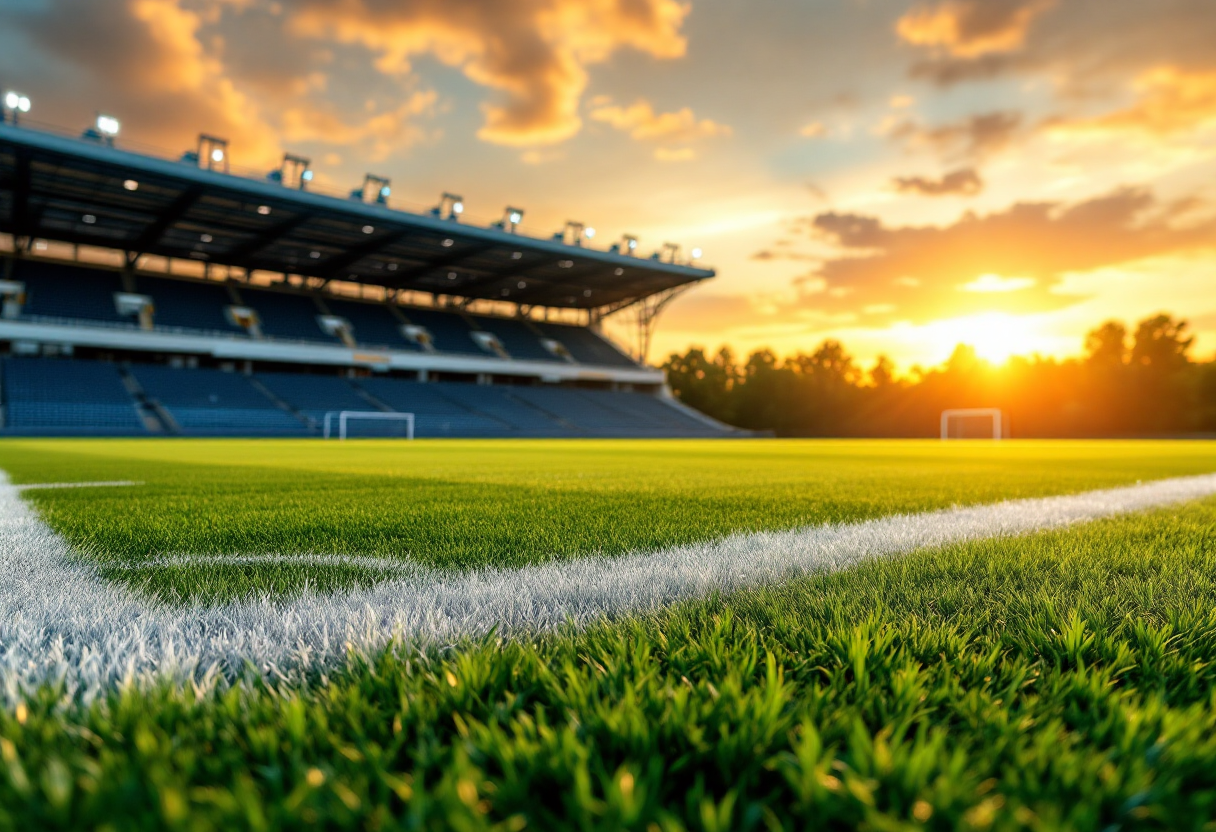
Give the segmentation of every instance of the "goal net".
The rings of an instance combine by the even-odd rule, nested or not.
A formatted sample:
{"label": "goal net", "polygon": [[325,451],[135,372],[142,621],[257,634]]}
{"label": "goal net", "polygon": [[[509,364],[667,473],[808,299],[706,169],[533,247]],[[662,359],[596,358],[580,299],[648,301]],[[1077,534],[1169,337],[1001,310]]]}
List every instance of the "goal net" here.
{"label": "goal net", "polygon": [[351,438],[399,438],[414,439],[415,415],[411,413],[392,413],[377,411],[330,411],[325,414],[323,422],[323,436],[327,439],[335,436],[340,440]]}
{"label": "goal net", "polygon": [[945,409],[941,415],[941,439],[984,439],[999,440],[1004,438],[1007,424],[1000,409],[992,408]]}

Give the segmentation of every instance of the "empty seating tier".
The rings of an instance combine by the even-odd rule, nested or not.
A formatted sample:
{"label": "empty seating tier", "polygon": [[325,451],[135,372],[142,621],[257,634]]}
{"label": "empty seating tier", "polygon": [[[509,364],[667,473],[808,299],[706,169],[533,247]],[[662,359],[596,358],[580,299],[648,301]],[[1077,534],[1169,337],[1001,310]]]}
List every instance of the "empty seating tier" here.
{"label": "empty seating tier", "polygon": [[178,330],[246,337],[246,331],[228,319],[224,309],[233,303],[226,287],[221,283],[178,280],[140,276],[136,284],[140,293],[147,295],[152,298],[154,310],[153,318],[156,329]]}
{"label": "empty seating tier", "polygon": [[263,335],[272,338],[333,344],[340,343],[339,339],[323,332],[318,321],[321,310],[312,298],[300,295],[241,287],[240,293],[245,305],[254,309],[258,314]]}
{"label": "empty seating tier", "polygon": [[134,318],[119,315],[113,295],[122,289],[118,273],[29,260],[18,260],[14,272],[14,278],[25,283],[26,298],[21,317],[38,320],[57,319],[137,327],[139,322]]}
{"label": "empty seating tier", "polygon": [[119,370],[113,365],[105,362],[34,358],[5,358],[0,363],[5,418],[3,427],[12,432],[54,434],[145,434],[146,429],[135,402],[126,390]]}
{"label": "empty seating tier", "polygon": [[558,341],[566,347],[576,361],[581,363],[610,366],[637,367],[636,363],[596,333],[584,327],[537,322],[536,327],[548,337]]}
{"label": "empty seating tier", "polygon": [[179,431],[187,435],[305,435],[310,432],[304,422],[279,407],[242,375],[210,369],[182,369],[151,365],[138,365],[130,369],[147,396],[165,408],[173,418]]}

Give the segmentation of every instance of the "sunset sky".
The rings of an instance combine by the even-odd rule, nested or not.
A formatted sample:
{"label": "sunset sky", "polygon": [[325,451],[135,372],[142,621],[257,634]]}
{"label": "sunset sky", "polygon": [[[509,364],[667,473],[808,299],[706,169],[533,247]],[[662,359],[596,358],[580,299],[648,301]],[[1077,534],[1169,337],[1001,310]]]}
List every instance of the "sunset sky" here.
{"label": "sunset sky", "polygon": [[825,337],[839,338],[865,363],[885,352],[902,367],[941,362],[961,340],[995,361],[1014,353],[1076,354],[1087,329],[1112,316],[1130,322],[1163,309],[1184,316],[1200,336],[1196,355],[1208,359],[1216,348],[1216,3],[1209,0],[496,0],[4,0],[0,5],[0,84],[31,96],[34,120],[82,128],[100,111],[121,118],[126,141],[180,152],[202,131],[229,138],[236,165],[269,171],[285,149],[313,157],[322,186],[352,189],[367,171],[391,177],[400,207],[427,208],[446,190],[465,196],[470,220],[492,221],[508,203],[526,208],[524,229],[546,236],[571,218],[595,226],[604,245],[633,232],[647,254],[667,240],[701,248],[720,276],[674,303],[660,326],[650,358],[689,346],[810,350]]}

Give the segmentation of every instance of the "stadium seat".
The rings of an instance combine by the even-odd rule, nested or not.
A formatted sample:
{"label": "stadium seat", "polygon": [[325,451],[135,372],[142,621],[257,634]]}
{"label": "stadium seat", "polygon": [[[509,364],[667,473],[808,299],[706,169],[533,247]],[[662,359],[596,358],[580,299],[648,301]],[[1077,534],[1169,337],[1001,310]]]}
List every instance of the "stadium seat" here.
{"label": "stadium seat", "polygon": [[563,361],[542,345],[540,337],[523,322],[509,319],[479,316],[472,318],[480,328],[494,334],[511,357],[516,359],[550,361]]}
{"label": "stadium seat", "polygon": [[245,330],[228,320],[225,314],[225,307],[234,303],[224,285],[217,282],[191,281],[139,276],[136,284],[139,292],[152,297],[154,309],[153,320],[156,329],[168,331],[182,330],[203,333],[219,334],[228,337],[247,337]]}
{"label": "stadium seat", "polygon": [[4,428],[6,432],[88,435],[138,435],[148,432],[134,402],[124,386],[121,375],[115,365],[104,362],[66,359],[9,357],[0,360],[0,376],[4,407]]}
{"label": "stadium seat", "polygon": [[537,328],[547,336],[562,343],[569,351],[574,359],[581,363],[611,366],[634,367],[639,365],[602,337],[588,328],[570,325],[536,322]]}
{"label": "stadium seat", "polygon": [[275,339],[323,343],[333,345],[340,344],[341,340],[322,331],[316,317],[322,313],[311,297],[291,293],[249,288],[242,285],[240,293],[245,305],[254,309],[258,314],[263,335]]}
{"label": "stadium seat", "polygon": [[13,278],[26,284],[26,299],[20,318],[51,322],[59,320],[65,321],[101,323],[108,326],[139,327],[136,318],[118,315],[113,294],[122,290],[121,279],[116,272],[28,260],[17,260]]}
{"label": "stadium seat", "polygon": [[422,348],[414,342],[406,340],[402,335],[400,329],[401,323],[384,304],[326,298],[325,303],[332,314],[342,317],[350,322],[356,342],[361,346],[374,349],[400,350],[421,352]]}
{"label": "stadium seat", "polygon": [[184,435],[229,435],[233,436],[280,435],[307,435],[310,431],[305,421],[280,408],[243,375],[211,369],[182,369],[156,365],[138,365],[131,368],[132,374],[139,382],[147,395],[168,410]]}

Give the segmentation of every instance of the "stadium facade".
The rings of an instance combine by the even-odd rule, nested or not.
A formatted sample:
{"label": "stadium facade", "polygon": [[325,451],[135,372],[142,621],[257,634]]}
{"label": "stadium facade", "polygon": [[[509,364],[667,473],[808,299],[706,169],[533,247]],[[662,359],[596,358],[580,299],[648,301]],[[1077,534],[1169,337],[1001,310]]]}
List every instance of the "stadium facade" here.
{"label": "stadium facade", "polygon": [[[518,233],[521,212],[511,207],[489,228],[462,222],[462,200],[447,193],[429,213],[393,209],[389,180],[369,175],[348,197],[316,192],[308,160],[289,155],[269,176],[238,175],[229,166],[227,144],[208,135],[178,160],[133,152],[93,129],[79,138],[10,122],[0,126],[0,432],[11,435],[143,435],[316,436],[329,412],[414,413],[417,436],[722,436],[732,430],[672,400],[660,372],[623,352],[600,332],[600,322],[611,313],[632,312],[640,327],[642,352],[658,312],[669,299],[715,273],[679,259],[673,246],[646,258],[636,256],[631,237],[608,250],[592,249],[584,228],[573,223],[549,240]],[[400,430],[400,423],[384,418],[359,428],[368,432]]]}

